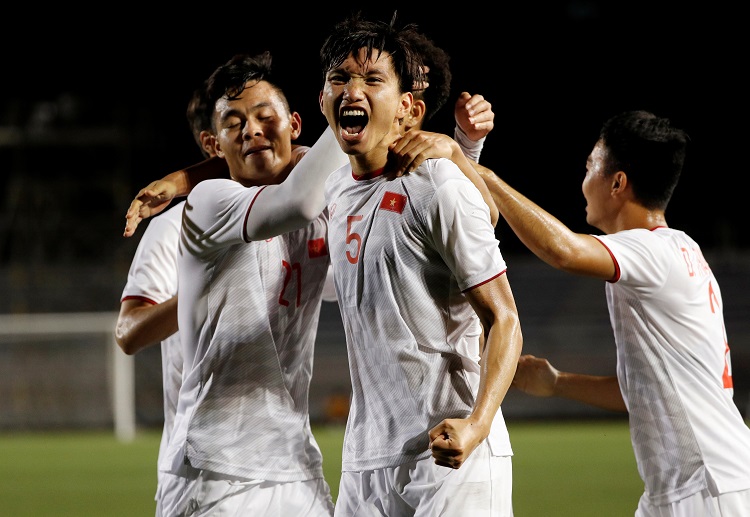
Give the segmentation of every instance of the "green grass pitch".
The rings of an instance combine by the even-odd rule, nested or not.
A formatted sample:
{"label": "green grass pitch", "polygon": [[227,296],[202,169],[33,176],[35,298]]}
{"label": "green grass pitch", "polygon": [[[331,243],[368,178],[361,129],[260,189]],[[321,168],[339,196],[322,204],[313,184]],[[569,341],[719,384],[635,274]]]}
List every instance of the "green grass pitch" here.
{"label": "green grass pitch", "polygon": [[[59,517],[153,517],[157,454],[160,431],[140,431],[133,443],[119,443],[111,431],[84,432],[0,433],[0,514],[12,516]],[[514,513],[518,517],[601,517],[632,516],[643,488],[637,473],[626,422],[619,420],[600,422],[507,422],[514,451],[513,466]],[[324,469],[335,499],[338,488],[343,427],[313,427],[324,456]]]}

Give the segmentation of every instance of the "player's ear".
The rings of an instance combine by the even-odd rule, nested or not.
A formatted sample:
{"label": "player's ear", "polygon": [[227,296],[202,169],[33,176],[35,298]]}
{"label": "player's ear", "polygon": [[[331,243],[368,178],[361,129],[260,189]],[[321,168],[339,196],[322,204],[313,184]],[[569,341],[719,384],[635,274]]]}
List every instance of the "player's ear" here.
{"label": "player's ear", "polygon": [[322,89],[319,93],[319,104],[321,112],[325,115],[325,113],[323,109],[323,93]]}
{"label": "player's ear", "polygon": [[291,139],[296,140],[300,136],[301,132],[301,123],[302,125],[301,117],[297,111],[291,113]]}
{"label": "player's ear", "polygon": [[399,108],[396,115],[400,119],[405,119],[410,115],[414,101],[413,94],[410,92],[404,92],[401,96]]}
{"label": "player's ear", "polygon": [[426,106],[423,100],[414,100],[413,104],[408,116],[406,117],[405,124],[407,130],[413,128],[420,129],[422,125],[426,111]]}
{"label": "player's ear", "polygon": [[628,184],[627,174],[621,170],[612,175],[611,189],[613,193],[619,193],[623,192]]}
{"label": "player's ear", "polygon": [[210,131],[202,130],[199,135],[199,139],[201,143],[201,148],[210,156],[215,155],[215,146],[216,138]]}
{"label": "player's ear", "polygon": [[221,158],[225,158],[225,154],[221,147],[221,144],[220,144],[218,139],[216,139],[214,143],[214,151],[217,157]]}

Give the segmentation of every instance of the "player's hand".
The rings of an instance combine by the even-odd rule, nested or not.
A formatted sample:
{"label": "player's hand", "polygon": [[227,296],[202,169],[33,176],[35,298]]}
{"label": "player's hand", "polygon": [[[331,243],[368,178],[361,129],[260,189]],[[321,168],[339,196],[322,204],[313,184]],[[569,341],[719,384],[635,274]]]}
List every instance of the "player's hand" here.
{"label": "player's hand", "polygon": [[516,371],[512,382],[512,386],[528,394],[540,397],[548,397],[554,395],[555,385],[560,372],[549,363],[546,359],[527,354],[520,357],[518,362]]}
{"label": "player's hand", "polygon": [[420,70],[423,74],[423,81],[417,81],[415,80],[412,86],[412,91],[418,91],[427,89],[429,87],[429,83],[427,80],[427,76],[430,70],[429,66],[423,65],[425,66],[420,66]]}
{"label": "player's hand", "polygon": [[430,447],[435,464],[445,467],[456,469],[460,468],[481,441],[487,437],[489,430],[483,428],[478,424],[469,419],[446,419],[429,431]]}
{"label": "player's hand", "polygon": [[388,173],[400,176],[414,170],[428,158],[451,158],[453,154],[461,151],[457,143],[449,136],[415,129],[411,129],[389,146],[390,156]]}
{"label": "player's hand", "polygon": [[472,95],[467,92],[462,92],[455,105],[454,112],[455,119],[457,124],[466,135],[473,141],[477,141],[486,136],[494,127],[494,113],[490,102],[485,99],[482,95],[476,94]]}
{"label": "player's hand", "polygon": [[138,194],[132,202],[126,214],[126,224],[123,236],[128,237],[133,235],[138,225],[142,220],[155,215],[159,213],[165,209],[176,195],[177,191],[176,187],[171,181],[157,180],[140,190]]}

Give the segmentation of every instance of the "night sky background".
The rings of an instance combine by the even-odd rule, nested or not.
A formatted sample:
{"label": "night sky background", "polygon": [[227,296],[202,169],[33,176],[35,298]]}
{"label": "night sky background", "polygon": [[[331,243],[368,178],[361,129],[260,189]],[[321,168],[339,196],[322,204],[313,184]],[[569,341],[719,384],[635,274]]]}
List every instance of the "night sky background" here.
{"label": "night sky background", "polygon": [[[666,217],[670,225],[692,234],[707,251],[750,247],[745,211],[747,128],[747,33],[739,10],[715,3],[689,7],[678,3],[577,0],[551,3],[519,2],[489,6],[457,2],[449,9],[420,2],[420,9],[398,6],[400,20],[414,22],[451,56],[453,79],[451,97],[431,128],[453,134],[452,106],[461,90],[483,94],[492,104],[496,117],[480,161],[577,231],[597,232],[585,223],[585,204],[580,188],[587,158],[605,118],[626,109],[645,109],[670,118],[692,137],[685,168]],[[79,143],[75,150],[56,149],[52,166],[39,167],[38,175],[62,173],[74,184],[87,184],[89,175],[113,174],[119,179],[121,196],[101,202],[101,208],[118,213],[112,235],[117,239],[129,200],[149,181],[202,159],[185,121],[185,107],[193,89],[217,66],[238,52],[272,51],[276,72],[293,106],[303,117],[302,143],[311,146],[327,124],[316,104],[321,81],[317,53],[329,27],[357,7],[384,20],[393,14],[393,5],[368,8],[353,4],[288,7],[279,3],[206,5],[192,12],[169,12],[154,5],[121,3],[84,11],[67,4],[10,20],[0,38],[3,49],[3,124],[29,125],[34,103],[57,103],[56,127],[122,125],[131,144],[125,156],[119,155],[110,170],[102,165],[113,158],[92,153]],[[497,231],[504,253],[528,253],[501,219]],[[74,122],[66,121],[59,108],[65,95],[78,100]],[[76,211],[67,222],[92,215],[93,204]],[[134,243],[122,255],[130,261]]]}

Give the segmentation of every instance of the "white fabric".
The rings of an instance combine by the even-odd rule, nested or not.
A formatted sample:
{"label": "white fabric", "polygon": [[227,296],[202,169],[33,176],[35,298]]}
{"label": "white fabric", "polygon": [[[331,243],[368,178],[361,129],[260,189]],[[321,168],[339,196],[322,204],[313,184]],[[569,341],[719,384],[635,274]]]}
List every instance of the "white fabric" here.
{"label": "white fabric", "polygon": [[323,478],[281,483],[221,475],[208,471],[189,468],[183,476],[166,475],[164,483],[165,496],[158,504],[158,511],[165,516],[179,516],[188,515],[192,517],[225,516],[238,516],[288,517],[293,516],[316,517],[331,517],[333,513],[333,503],[329,486]]}
{"label": "white fabric", "polygon": [[[489,210],[478,191],[452,161],[441,159],[425,161],[417,170],[394,180],[380,176],[369,179],[354,179],[349,164],[332,174],[327,181],[326,193],[330,214],[329,239],[337,296],[346,334],[352,385],[352,400],[345,436],[342,467],[344,471],[386,468],[429,457],[428,431],[445,418],[469,416],[478,390],[480,321],[462,291],[495,278],[506,269],[489,217]],[[501,410],[497,412],[489,440],[495,455],[513,454]]]}
{"label": "white fabric", "polygon": [[[196,186],[187,201],[186,220],[180,258],[181,286],[178,309],[181,340],[186,359],[184,383],[178,408],[176,431],[170,449],[172,471],[176,473],[185,456],[193,467],[241,476],[282,481],[309,479],[320,474],[320,453],[309,428],[307,398],[312,366],[313,345],[320,307],[320,294],[328,266],[327,254],[310,260],[307,245],[309,241],[325,240],[326,226],[323,216],[306,229],[267,240],[249,243],[243,242],[244,220],[257,188],[248,189],[231,180],[207,180]],[[221,214],[222,218],[216,223],[214,214]]]}
{"label": "white fabric", "polygon": [[726,493],[716,496],[712,496],[707,488],[686,498],[659,506],[653,505],[645,494],[641,497],[634,517],[744,517],[750,514],[750,490]]}
{"label": "white fabric", "polygon": [[[294,155],[291,163],[296,163],[290,174],[281,184],[267,186],[260,195],[261,203],[247,214],[246,228],[247,232],[246,240],[257,240],[275,236],[302,227],[325,209],[324,188],[325,180],[331,172],[348,163],[348,157],[341,149],[331,128],[329,126],[310,149],[306,149],[304,156]],[[295,153],[301,152],[297,147]]]}
{"label": "white fabric", "polygon": [[[122,294],[122,300],[136,298],[155,304],[166,302],[177,294],[178,279],[177,266],[177,253],[182,212],[184,200],[150,220],[140,240],[130,267],[126,284]],[[164,425],[158,455],[159,460],[164,456],[173,425],[182,374],[183,361],[178,332],[161,342],[162,376],[164,416]],[[161,473],[157,480],[157,493],[161,484]]]}
{"label": "white fabric", "polygon": [[733,400],[730,353],[723,318],[723,303],[719,286],[697,243],[683,232],[666,228],[637,229],[596,237],[609,249],[619,268],[619,278],[606,285],[607,300],[617,348],[617,373],[621,390],[629,412],[630,432],[639,471],[651,504],[660,505],[680,500],[707,488],[714,495],[750,488],[750,432]]}
{"label": "white fabric", "polygon": [[456,517],[509,517],[513,515],[512,504],[512,462],[510,456],[491,456],[487,442],[482,442],[459,470],[437,466],[431,457],[391,468],[363,471],[348,471],[342,473],[339,492],[334,513],[335,517],[380,517],[384,515],[393,516],[431,517],[441,515]]}
{"label": "white fabric", "polygon": [[454,139],[459,145],[464,155],[469,159],[478,163],[479,159],[486,137],[484,137],[476,141],[470,139],[460,127],[457,124],[454,129]]}
{"label": "white fabric", "polygon": [[[280,196],[293,184],[298,188],[307,181],[320,182],[341,163],[342,152],[331,135],[323,135],[299,162],[282,184],[247,188],[229,179],[206,180],[198,184],[188,196],[183,219],[179,261],[180,281],[178,320],[185,365],[173,436],[160,469],[182,476],[187,466],[224,475],[283,482],[322,478],[322,456],[310,428],[308,405],[309,387],[322,292],[330,263],[327,244],[327,212],[319,213],[301,228],[278,235],[305,213],[295,202],[325,206],[324,199],[316,200],[314,188],[285,202]],[[257,240],[259,235],[277,235]]]}
{"label": "white fabric", "polygon": [[308,394],[322,290],[329,264],[327,253],[311,257],[307,246],[318,243],[324,253],[327,227],[323,214],[306,228],[266,240],[247,243],[243,241],[245,216],[259,188],[246,188],[231,180],[218,179],[203,181],[195,187],[188,198],[179,258],[180,286],[178,317],[183,352],[185,356],[184,377],[169,455],[162,468],[177,473],[185,460],[194,467],[239,476],[279,481],[297,481],[321,476],[321,455],[310,429],[308,410]]}
{"label": "white fabric", "polygon": [[333,276],[333,270],[330,264],[323,289],[322,297],[323,301],[329,302],[333,302],[337,301],[336,297],[335,286]]}

